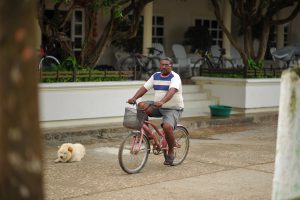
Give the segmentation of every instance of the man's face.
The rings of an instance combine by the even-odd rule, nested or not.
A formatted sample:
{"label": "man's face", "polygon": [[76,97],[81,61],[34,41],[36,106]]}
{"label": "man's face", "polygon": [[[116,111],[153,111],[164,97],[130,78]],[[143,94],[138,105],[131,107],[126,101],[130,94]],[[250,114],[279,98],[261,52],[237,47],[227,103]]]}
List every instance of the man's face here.
{"label": "man's face", "polygon": [[161,60],[160,63],[160,70],[162,74],[162,75],[166,75],[170,74],[172,70],[172,66],[170,62],[171,61],[165,60]]}

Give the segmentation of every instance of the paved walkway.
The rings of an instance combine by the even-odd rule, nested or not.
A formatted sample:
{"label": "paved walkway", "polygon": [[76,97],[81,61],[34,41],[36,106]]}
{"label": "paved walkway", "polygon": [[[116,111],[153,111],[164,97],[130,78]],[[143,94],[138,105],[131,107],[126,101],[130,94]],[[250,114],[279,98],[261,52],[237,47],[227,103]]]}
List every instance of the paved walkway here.
{"label": "paved walkway", "polygon": [[227,126],[211,128],[192,129],[191,134],[192,138],[188,157],[182,165],[171,167],[162,165],[163,157],[150,154],[149,159],[144,169],[139,174],[129,175],[123,172],[118,163],[117,153],[121,138],[112,138],[100,140],[96,143],[85,144],[87,150],[87,154],[82,161],[74,163],[54,163],[57,147],[47,145],[44,153],[45,163],[44,175],[46,200],[70,199],[83,200],[116,199],[170,199],[174,200],[191,199],[203,200],[218,199],[231,200],[252,199],[271,199],[272,181],[275,156],[276,122],[265,125],[244,124],[236,126]]}
{"label": "paved walkway", "polygon": [[[110,123],[106,124],[102,124],[91,126],[92,125],[82,126],[78,126],[58,128],[51,128],[43,130],[44,137],[46,144],[51,145],[59,145],[64,142],[73,142],[90,143],[94,143],[100,140],[102,141],[105,140],[116,139],[124,136],[128,134],[128,129],[124,128],[121,123]],[[244,126],[256,124],[263,124],[276,123],[278,115],[277,112],[267,112],[265,113],[237,114],[232,115],[228,118],[220,117],[212,117],[208,116],[194,117],[181,118],[180,123],[187,127],[189,131],[198,130],[194,136],[198,138],[211,133],[227,132],[233,129],[237,126]],[[156,121],[159,123],[161,121]]]}

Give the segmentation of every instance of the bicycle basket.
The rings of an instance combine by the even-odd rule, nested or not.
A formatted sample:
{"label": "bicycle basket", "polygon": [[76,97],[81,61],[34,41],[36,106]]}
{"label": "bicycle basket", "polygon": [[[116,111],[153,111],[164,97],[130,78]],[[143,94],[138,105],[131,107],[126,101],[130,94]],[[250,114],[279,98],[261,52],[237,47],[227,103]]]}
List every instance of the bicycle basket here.
{"label": "bicycle basket", "polygon": [[127,107],[126,106],[125,111],[123,123],[123,126],[128,128],[137,130],[141,129],[142,126],[145,120],[146,121],[148,117],[148,116],[144,110]]}

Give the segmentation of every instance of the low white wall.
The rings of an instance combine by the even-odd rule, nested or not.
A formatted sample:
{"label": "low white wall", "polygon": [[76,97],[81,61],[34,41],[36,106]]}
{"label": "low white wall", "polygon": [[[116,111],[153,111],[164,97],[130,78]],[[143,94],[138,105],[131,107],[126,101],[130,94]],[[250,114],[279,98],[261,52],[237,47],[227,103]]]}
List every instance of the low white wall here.
{"label": "low white wall", "polygon": [[63,126],[69,120],[76,124],[76,120],[95,119],[103,119],[123,116],[124,112],[124,108],[129,97],[132,97],[137,90],[144,82],[142,81],[116,81],[114,82],[89,82],[67,83],[59,83],[41,84],[39,85],[40,109],[40,120],[45,127],[49,126],[50,122],[54,122],[58,123],[63,120],[64,124],[60,123],[53,126]]}
{"label": "low white wall", "polygon": [[209,92],[213,98],[216,98],[219,104],[231,106],[235,108],[249,109],[266,108],[273,108],[279,106],[280,86],[280,79],[246,79],[224,78],[198,77],[193,77],[193,80],[203,88]]}

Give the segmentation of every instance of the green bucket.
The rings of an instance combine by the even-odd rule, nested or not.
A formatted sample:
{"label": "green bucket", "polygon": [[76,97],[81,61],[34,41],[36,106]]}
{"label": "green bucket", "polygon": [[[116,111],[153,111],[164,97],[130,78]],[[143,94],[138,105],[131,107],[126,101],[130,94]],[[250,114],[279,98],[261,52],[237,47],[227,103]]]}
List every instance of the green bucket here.
{"label": "green bucket", "polygon": [[211,116],[227,117],[229,117],[232,109],[233,108],[229,106],[219,105],[209,105],[210,110],[211,112]]}

